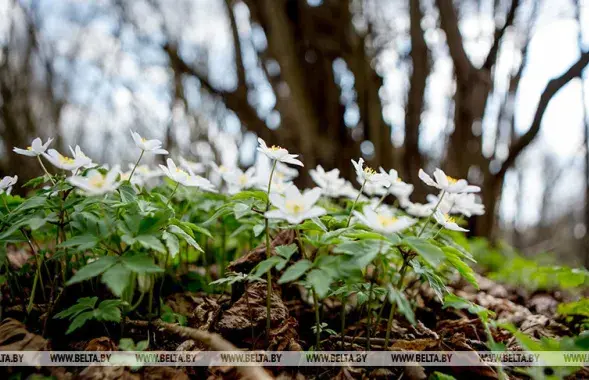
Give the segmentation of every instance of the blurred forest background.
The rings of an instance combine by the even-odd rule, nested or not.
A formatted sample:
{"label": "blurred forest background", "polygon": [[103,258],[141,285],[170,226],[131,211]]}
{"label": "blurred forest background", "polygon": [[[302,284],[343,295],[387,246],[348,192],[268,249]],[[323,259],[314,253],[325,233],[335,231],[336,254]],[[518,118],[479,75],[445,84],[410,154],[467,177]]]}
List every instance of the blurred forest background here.
{"label": "blurred forest background", "polygon": [[[22,181],[40,174],[35,161],[11,153],[12,147],[26,147],[35,136],[56,138],[53,147],[61,151],[77,144],[96,161],[126,163],[137,159],[129,133],[129,127],[148,137],[162,139],[173,157],[180,155],[195,161],[251,165],[255,159],[256,136],[300,154],[308,169],[320,163],[327,169],[338,167],[347,178],[353,179],[350,159],[362,155],[372,167],[396,168],[404,180],[416,185],[413,201],[424,201],[426,190],[417,178],[418,168],[442,167],[448,174],[480,184],[487,214],[472,221],[472,234],[506,241],[530,255],[550,250],[564,263],[589,266],[589,207],[588,103],[589,84],[582,77],[589,60],[589,0],[54,0],[0,0],[0,176],[18,174]],[[306,170],[300,178],[300,185],[311,185]]]}

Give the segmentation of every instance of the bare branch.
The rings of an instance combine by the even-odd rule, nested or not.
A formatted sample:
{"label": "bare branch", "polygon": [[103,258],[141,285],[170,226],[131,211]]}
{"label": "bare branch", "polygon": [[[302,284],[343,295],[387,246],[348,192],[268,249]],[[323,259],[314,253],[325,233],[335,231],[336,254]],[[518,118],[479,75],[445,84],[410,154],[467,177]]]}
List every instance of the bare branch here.
{"label": "bare branch", "polygon": [[494,41],[492,46],[487,56],[482,68],[489,70],[495,65],[497,58],[501,41],[508,27],[509,27],[513,24],[515,17],[516,11],[519,5],[520,0],[513,0],[510,8],[507,15],[506,20],[503,26],[495,30]]}
{"label": "bare branch", "polygon": [[467,79],[472,69],[474,68],[464,49],[463,38],[459,29],[459,20],[453,5],[452,0],[437,0],[436,2],[439,10],[441,26],[446,35],[447,43],[453,63],[454,63],[456,75],[460,79]]}
{"label": "bare branch", "polygon": [[511,167],[519,155],[533,140],[537,135],[540,130],[542,119],[552,97],[569,82],[573,79],[580,76],[583,70],[589,63],[589,51],[585,51],[581,55],[578,61],[569,68],[565,73],[558,77],[550,80],[546,86],[542,94],[530,129],[514,143],[507,158],[504,162],[500,170],[495,176],[501,178],[505,175],[506,171]]}

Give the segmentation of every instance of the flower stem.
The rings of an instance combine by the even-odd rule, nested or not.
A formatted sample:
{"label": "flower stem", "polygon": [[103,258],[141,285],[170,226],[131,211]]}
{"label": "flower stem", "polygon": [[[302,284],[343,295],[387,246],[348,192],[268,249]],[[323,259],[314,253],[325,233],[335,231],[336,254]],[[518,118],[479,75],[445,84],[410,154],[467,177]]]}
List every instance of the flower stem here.
{"label": "flower stem", "polygon": [[319,303],[317,295],[315,290],[313,289],[312,288],[313,299],[315,312],[316,334],[316,350],[320,350],[320,343],[321,327],[320,316]]}
{"label": "flower stem", "polygon": [[56,184],[53,178],[46,168],[41,159],[39,155],[37,155],[38,162],[39,162],[42,168],[45,173],[49,178],[53,185],[55,185]]}
{"label": "flower stem", "polygon": [[167,201],[166,205],[167,207],[170,203],[175,193],[179,186],[179,182],[177,182],[176,185],[173,190],[169,197],[168,201]]}
{"label": "flower stem", "polygon": [[424,232],[425,228],[431,219],[433,215],[437,210],[443,198],[446,193],[445,190],[443,190],[437,203],[432,211],[432,212],[428,217],[422,228],[417,236],[418,237],[420,237],[423,232]]}
{"label": "flower stem", "polygon": [[131,180],[135,171],[139,164],[144,154],[144,150],[142,150],[138,160],[137,161],[135,165],[132,170],[128,179],[129,183],[131,183]]}
{"label": "flower stem", "polygon": [[[271,313],[272,279],[271,270],[268,270],[267,275],[267,286],[266,309],[266,342],[268,346],[270,341],[271,317]],[[268,218],[265,218],[266,257],[267,259],[271,257],[271,247],[269,227],[269,222]],[[274,161],[270,174],[267,191],[268,199],[266,205],[266,213],[270,207],[270,202],[269,198],[270,194],[273,175],[278,161]]]}
{"label": "flower stem", "polygon": [[376,211],[381,205],[386,197],[387,197],[388,193],[388,189],[379,200],[374,210]]}
{"label": "flower stem", "polygon": [[[384,349],[387,350],[391,331],[393,318],[396,310],[396,302],[395,304],[391,304],[391,308],[389,314],[389,318],[387,322],[387,328],[385,338]],[[402,266],[400,270],[400,277],[396,285],[399,292],[402,292],[402,287],[406,272],[409,260],[408,255],[403,255],[403,262]]]}
{"label": "flower stem", "polygon": [[359,199],[362,193],[364,187],[366,183],[366,181],[365,179],[358,194],[354,202],[350,211],[350,213],[347,220],[346,227],[348,227],[350,223],[351,219],[355,206]]}

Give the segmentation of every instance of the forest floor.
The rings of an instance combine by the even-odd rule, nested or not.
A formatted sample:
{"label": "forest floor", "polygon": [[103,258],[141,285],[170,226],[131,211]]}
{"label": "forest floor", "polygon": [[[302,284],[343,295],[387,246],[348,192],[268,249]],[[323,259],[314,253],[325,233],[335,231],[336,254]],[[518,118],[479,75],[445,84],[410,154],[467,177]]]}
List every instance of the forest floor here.
{"label": "forest floor", "polygon": [[[43,304],[36,305],[32,313],[27,315],[22,300],[12,299],[3,290],[2,321],[0,325],[0,350],[64,350],[116,351],[121,333],[137,341],[150,337],[149,350],[183,351],[224,350],[229,343],[239,350],[308,350],[316,341],[311,328],[315,320],[312,298],[305,288],[294,284],[274,287],[272,298],[272,326],[269,343],[266,339],[266,284],[262,282],[233,285],[230,292],[214,294],[199,292],[175,292],[173,286],[166,286],[162,296],[170,310],[187,318],[186,327],[181,327],[157,320],[126,320],[123,325],[107,324],[89,324],[72,335],[64,335],[66,327],[59,321],[47,320],[48,306]],[[417,323],[413,326],[397,312],[392,327],[390,350],[406,351],[488,351],[485,327],[480,318],[464,310],[445,308],[427,284],[409,278],[405,293],[414,306]],[[498,321],[510,323],[529,336],[538,339],[579,335],[577,321],[563,320],[557,316],[557,304],[567,301],[567,293],[562,291],[531,292],[495,282],[477,274],[479,289],[458,278],[449,287],[453,293],[494,312]],[[8,374],[23,377],[34,374],[62,379],[180,379],[233,379],[256,376],[256,370],[231,367],[145,367],[134,371],[126,367],[87,367],[3,368]],[[266,375],[281,379],[326,378],[348,379],[379,378],[427,379],[436,371],[459,378],[498,379],[499,374],[496,368],[480,366],[466,367],[430,367],[408,366],[379,368],[349,367],[319,368],[276,367],[263,369]],[[322,303],[321,320],[338,333],[329,337],[325,334],[320,346],[325,350],[343,350],[362,351],[367,349],[367,317],[362,307],[354,307],[354,299],[350,300],[343,343],[339,333],[341,325],[341,302],[328,298]],[[260,247],[229,264],[228,270],[247,273],[264,257],[264,247]],[[383,350],[389,308],[385,308],[381,318],[371,332],[370,346],[372,350]],[[505,344],[508,350],[519,350],[518,342],[509,331],[492,328],[492,334],[496,342]],[[507,368],[505,373],[511,378],[529,378],[520,372]],[[182,282],[184,277],[196,272],[202,273],[202,268],[193,267],[175,280]],[[583,368],[571,378],[589,378],[589,370]],[[196,331],[212,333],[213,342],[192,333]],[[75,297],[80,295],[71,294],[64,297]],[[544,369],[548,375],[551,369]]]}

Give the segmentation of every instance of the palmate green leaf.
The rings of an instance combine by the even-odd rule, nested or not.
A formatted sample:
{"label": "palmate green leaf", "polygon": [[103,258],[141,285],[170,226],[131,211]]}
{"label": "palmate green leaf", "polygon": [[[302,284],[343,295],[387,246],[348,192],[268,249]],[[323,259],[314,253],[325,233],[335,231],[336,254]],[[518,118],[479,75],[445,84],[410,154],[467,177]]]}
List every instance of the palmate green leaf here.
{"label": "palmate green leaf", "polygon": [[118,263],[108,269],[102,274],[101,278],[101,282],[105,284],[112,292],[115,296],[120,297],[122,296],[126,288],[129,286],[131,277],[131,270],[129,269],[121,263]]}
{"label": "palmate green leaf", "polygon": [[582,298],[581,300],[573,302],[566,303],[562,303],[558,305],[557,311],[559,315],[568,316],[574,315],[588,317],[589,319],[589,298]]}
{"label": "palmate green leaf", "polygon": [[121,199],[122,203],[130,203],[134,204],[137,203],[137,196],[135,191],[132,186],[132,184],[127,181],[126,181],[121,184],[118,189]]}
{"label": "palmate green leaf", "polygon": [[159,273],[163,272],[162,268],[155,264],[153,258],[148,255],[144,254],[137,254],[135,255],[123,256],[120,258],[123,265],[130,270],[138,274]]}
{"label": "palmate green leaf", "polygon": [[110,256],[104,256],[92,262],[83,267],[79,270],[71,277],[67,283],[67,285],[70,285],[84,281],[92,278],[98,276],[117,263],[117,258]]}
{"label": "palmate green leaf", "polygon": [[99,240],[97,236],[90,234],[85,234],[83,235],[79,235],[72,237],[58,245],[58,247],[65,248],[69,248],[76,247],[80,250],[86,250],[94,248],[98,244]]}
{"label": "palmate green leaf", "polygon": [[393,287],[390,284],[388,287],[388,294],[389,300],[392,304],[396,304],[399,312],[401,312],[405,317],[412,325],[416,324],[415,316],[410,303],[407,299],[404,293]]}
{"label": "palmate green leaf", "polygon": [[240,219],[245,216],[249,214],[253,214],[253,211],[251,211],[250,206],[244,203],[236,203],[233,208],[233,212],[235,216],[236,219]]}
{"label": "palmate green leaf", "polygon": [[279,284],[282,284],[294,281],[301,277],[305,272],[313,266],[312,262],[306,259],[302,259],[288,268],[286,270],[278,281]]}
{"label": "palmate green leaf", "polygon": [[222,206],[208,219],[204,222],[202,224],[203,226],[207,226],[218,221],[218,219],[224,216],[231,214],[233,211],[233,204],[231,203],[227,203]]}
{"label": "palmate green leaf", "polygon": [[160,253],[166,253],[166,248],[162,242],[156,237],[152,235],[140,235],[138,236],[133,239],[147,249],[155,250],[156,251]]}
{"label": "palmate green leaf", "polygon": [[275,247],[275,250],[277,254],[287,260],[289,260],[294,253],[297,252],[298,248],[296,244],[290,244],[288,245],[283,245]]}
{"label": "palmate green leaf", "polygon": [[332,280],[331,276],[325,271],[321,269],[312,269],[307,275],[307,282],[313,289],[317,293],[318,298],[322,299],[329,293],[330,287]]}
{"label": "palmate green leaf", "polygon": [[94,313],[91,311],[87,311],[80,314],[73,319],[68,328],[65,335],[69,334],[83,326],[86,322],[94,317]]}
{"label": "palmate green leaf", "polygon": [[443,247],[442,249],[446,256],[447,261],[457,270],[462,277],[463,277],[477,289],[479,289],[478,283],[476,279],[475,274],[473,270],[467,263],[462,260],[459,252],[455,248],[449,247]]}
{"label": "palmate green leaf", "polygon": [[438,275],[434,271],[431,267],[421,264],[418,260],[414,259],[410,261],[411,268],[412,267],[414,272],[427,281],[429,285],[436,295],[439,301],[442,302],[445,294],[449,292],[447,288],[443,279]]}
{"label": "palmate green leaf", "polygon": [[268,197],[265,191],[259,190],[249,190],[247,191],[242,191],[236,194],[231,197],[231,200],[248,200],[255,199],[263,203],[267,203],[268,201]]}
{"label": "palmate green leaf", "polygon": [[41,185],[50,180],[44,175],[42,176],[33,178],[28,181],[24,184],[21,186],[26,187],[33,187],[33,188]]}
{"label": "palmate green leaf", "polygon": [[94,310],[94,315],[97,320],[101,321],[120,322],[122,314],[120,309],[121,301],[119,300],[105,300],[100,303],[97,309]]}
{"label": "palmate green leaf", "polygon": [[364,240],[350,241],[339,244],[333,250],[334,253],[341,253],[354,256],[356,263],[360,268],[364,268],[374,260],[379,253],[385,253],[390,249],[391,245],[387,240],[378,240],[370,239],[368,240]]}
{"label": "palmate green leaf", "polygon": [[486,324],[495,314],[494,312],[481,306],[474,303],[451,293],[448,293],[444,298],[444,302],[443,309],[450,307],[457,309],[464,309],[473,314],[478,316]]}
{"label": "palmate green leaf", "polygon": [[86,310],[93,310],[98,300],[98,297],[84,297],[78,299],[77,303],[69,308],[62,311],[56,314],[54,318],[58,319],[71,318]]}
{"label": "palmate green leaf", "polygon": [[277,256],[273,256],[259,263],[254,269],[254,274],[252,274],[256,277],[260,277],[276,266],[282,263],[283,265],[287,262],[284,258]]}
{"label": "palmate green leaf", "polygon": [[444,252],[438,247],[434,245],[427,240],[415,237],[407,237],[402,241],[407,245],[420,256],[430,265],[435,268],[442,263],[445,258]]}
{"label": "palmate green leaf", "polygon": [[[179,221],[179,223],[193,231],[195,233],[203,234],[204,235],[210,238],[212,238],[213,237],[210,231],[207,229],[203,227],[193,223],[185,221]],[[175,224],[177,223],[172,223]]]}
{"label": "palmate green leaf", "polygon": [[47,197],[42,195],[38,195],[27,199],[19,206],[15,209],[12,211],[16,213],[40,208],[45,208],[47,200]]}
{"label": "palmate green leaf", "polygon": [[254,226],[252,230],[255,237],[259,236],[265,229],[265,225],[263,224],[258,224]]}
{"label": "palmate green leaf", "polygon": [[179,252],[180,248],[179,246],[180,244],[178,239],[176,235],[169,233],[165,230],[162,235],[162,239],[164,240],[170,256],[172,258],[176,257]]}
{"label": "palmate green leaf", "polygon": [[187,233],[181,228],[176,225],[172,225],[168,226],[168,232],[169,232],[176,235],[184,240],[190,245],[197,250],[201,252],[204,252],[200,245],[196,242],[194,238]]}

